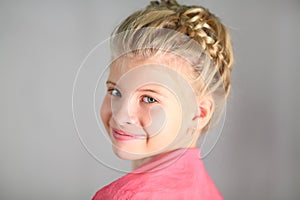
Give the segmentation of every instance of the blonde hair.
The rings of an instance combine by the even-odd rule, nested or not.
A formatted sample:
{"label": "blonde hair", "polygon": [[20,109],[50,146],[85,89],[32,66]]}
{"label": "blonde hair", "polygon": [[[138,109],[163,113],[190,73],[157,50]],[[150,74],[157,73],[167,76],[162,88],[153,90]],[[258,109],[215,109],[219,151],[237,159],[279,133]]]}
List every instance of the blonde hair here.
{"label": "blonde hair", "polygon": [[[233,53],[229,34],[226,28],[217,17],[206,9],[200,6],[192,6],[180,5],[174,0],[161,0],[161,2],[156,1],[152,1],[151,4],[144,9],[136,12],[131,15],[115,30],[114,34],[132,30],[130,31],[146,28],[162,28],[177,31],[189,37],[201,45],[202,49],[206,51],[213,62],[214,67],[222,78],[226,94],[226,98],[230,92],[230,88],[231,84],[230,79],[230,75],[233,64]],[[135,35],[134,39],[139,40],[140,44],[135,44],[135,49],[142,49],[143,45],[145,48],[145,40],[148,40],[151,47],[155,47],[157,49],[166,49],[165,47],[161,48],[162,45],[167,45],[167,38],[161,38],[160,42],[156,32],[156,34],[153,40],[149,40],[151,38],[150,33],[140,31],[140,35],[137,39],[136,34],[130,34]],[[183,45],[173,40],[175,35],[173,33],[171,40],[176,45],[183,50],[188,50],[193,45]],[[203,63],[203,52],[199,51],[192,54],[198,54],[197,58],[202,58],[202,61],[197,61]],[[125,38],[123,40],[128,46],[130,39],[127,37],[121,36]],[[213,66],[205,64],[208,68]],[[202,66],[201,70],[205,70]],[[205,75],[201,77],[205,79]],[[155,44],[150,44],[154,42],[155,40]],[[136,43],[139,41],[133,41]],[[130,48],[133,49],[132,45]]]}
{"label": "blonde hair", "polygon": [[204,83],[204,86],[198,81],[201,86],[199,90],[202,96],[204,92],[217,93],[222,90],[221,94],[217,94],[217,96],[223,96],[219,99],[226,100],[230,92],[231,85],[230,78],[233,62],[233,53],[229,34],[226,28],[217,17],[206,9],[200,6],[192,6],[180,5],[174,0],[161,0],[161,2],[156,1],[152,1],[149,6],[132,14],[116,28],[111,37],[111,46],[114,59],[129,52],[135,55],[148,56],[152,56],[158,53],[167,52],[171,52],[176,54],[189,61],[197,75],[196,81],[200,76]]}

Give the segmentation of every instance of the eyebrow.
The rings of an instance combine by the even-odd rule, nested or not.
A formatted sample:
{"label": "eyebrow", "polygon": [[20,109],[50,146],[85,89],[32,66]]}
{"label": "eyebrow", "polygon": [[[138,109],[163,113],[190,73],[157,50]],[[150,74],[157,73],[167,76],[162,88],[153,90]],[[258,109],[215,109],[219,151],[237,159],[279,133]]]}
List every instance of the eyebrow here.
{"label": "eyebrow", "polygon": [[139,89],[138,91],[146,92],[150,92],[159,94],[161,94],[156,91],[151,89],[150,89]]}
{"label": "eyebrow", "polygon": [[[138,91],[143,92],[149,92],[161,95],[161,96],[165,97],[166,96],[161,93],[151,89],[138,89]],[[115,86],[117,84],[115,82],[108,80],[107,79],[106,84],[111,84]]]}
{"label": "eyebrow", "polygon": [[105,84],[109,84],[116,85],[116,83],[109,80],[105,82],[107,83]]}
{"label": "eyebrow", "polygon": [[157,90],[147,89],[140,89],[137,91],[142,92],[149,92],[157,94],[163,97],[165,97],[165,95],[160,92],[156,91]]}

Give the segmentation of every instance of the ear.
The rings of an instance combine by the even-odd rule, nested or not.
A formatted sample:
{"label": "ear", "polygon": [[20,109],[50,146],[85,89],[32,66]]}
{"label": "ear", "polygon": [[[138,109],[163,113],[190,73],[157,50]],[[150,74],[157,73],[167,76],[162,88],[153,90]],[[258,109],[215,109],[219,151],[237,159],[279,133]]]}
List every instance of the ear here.
{"label": "ear", "polygon": [[199,120],[198,123],[198,128],[196,129],[200,130],[204,128],[210,121],[214,111],[214,103],[211,97],[212,96],[204,96],[206,97],[202,97],[201,100],[198,101],[198,110],[193,119],[194,120]]}

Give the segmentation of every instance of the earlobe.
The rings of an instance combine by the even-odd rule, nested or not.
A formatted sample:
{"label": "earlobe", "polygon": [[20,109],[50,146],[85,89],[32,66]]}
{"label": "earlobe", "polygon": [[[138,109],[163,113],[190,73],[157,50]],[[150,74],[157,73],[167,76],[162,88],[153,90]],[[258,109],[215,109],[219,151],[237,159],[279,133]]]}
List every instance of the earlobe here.
{"label": "earlobe", "polygon": [[207,125],[207,124],[210,120],[212,116],[214,108],[212,99],[210,98],[205,98],[200,102],[195,115],[193,119],[194,120],[199,120],[198,128],[201,129]]}

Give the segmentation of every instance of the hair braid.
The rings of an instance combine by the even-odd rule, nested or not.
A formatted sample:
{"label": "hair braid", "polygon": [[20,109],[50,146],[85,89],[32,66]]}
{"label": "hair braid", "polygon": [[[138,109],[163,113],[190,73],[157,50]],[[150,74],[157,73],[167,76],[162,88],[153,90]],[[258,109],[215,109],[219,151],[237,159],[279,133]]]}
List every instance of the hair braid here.
{"label": "hair braid", "polygon": [[160,1],[153,1],[143,10],[137,12],[128,17],[120,26],[117,31],[117,33],[127,30],[149,27],[158,27],[172,29],[182,33],[188,36],[200,44],[201,46],[209,55],[221,77],[227,97],[230,92],[230,88],[231,84],[230,79],[230,75],[233,64],[233,56],[230,38],[229,34],[225,26],[220,21],[220,19],[206,9],[200,6],[191,6],[181,5],[176,2],[176,0],[162,0]]}
{"label": "hair braid", "polygon": [[[231,84],[230,79],[230,74],[232,69],[233,63],[233,57],[231,44],[230,37],[226,28],[215,15],[214,15],[206,9],[202,7],[196,6],[190,6],[180,5],[174,0],[161,0],[161,4],[157,1],[152,1],[150,7],[154,8],[155,7],[157,8],[173,10],[178,18],[179,25],[176,29],[181,32],[187,35],[197,41],[202,47],[202,48],[208,52],[215,64],[215,66],[218,70],[223,80],[225,90],[227,97],[230,92],[230,88]],[[163,28],[170,28],[170,26],[166,26]]]}
{"label": "hair braid", "polygon": [[223,80],[225,88],[226,94],[228,95],[230,91],[230,75],[232,68],[233,57],[232,53],[232,49],[230,41],[230,38],[225,26],[221,24],[217,17],[212,14],[207,10],[203,8],[191,8],[182,14],[185,16],[191,16],[186,22],[189,27],[188,31],[190,36],[201,44],[204,49],[208,51],[218,70]]}

